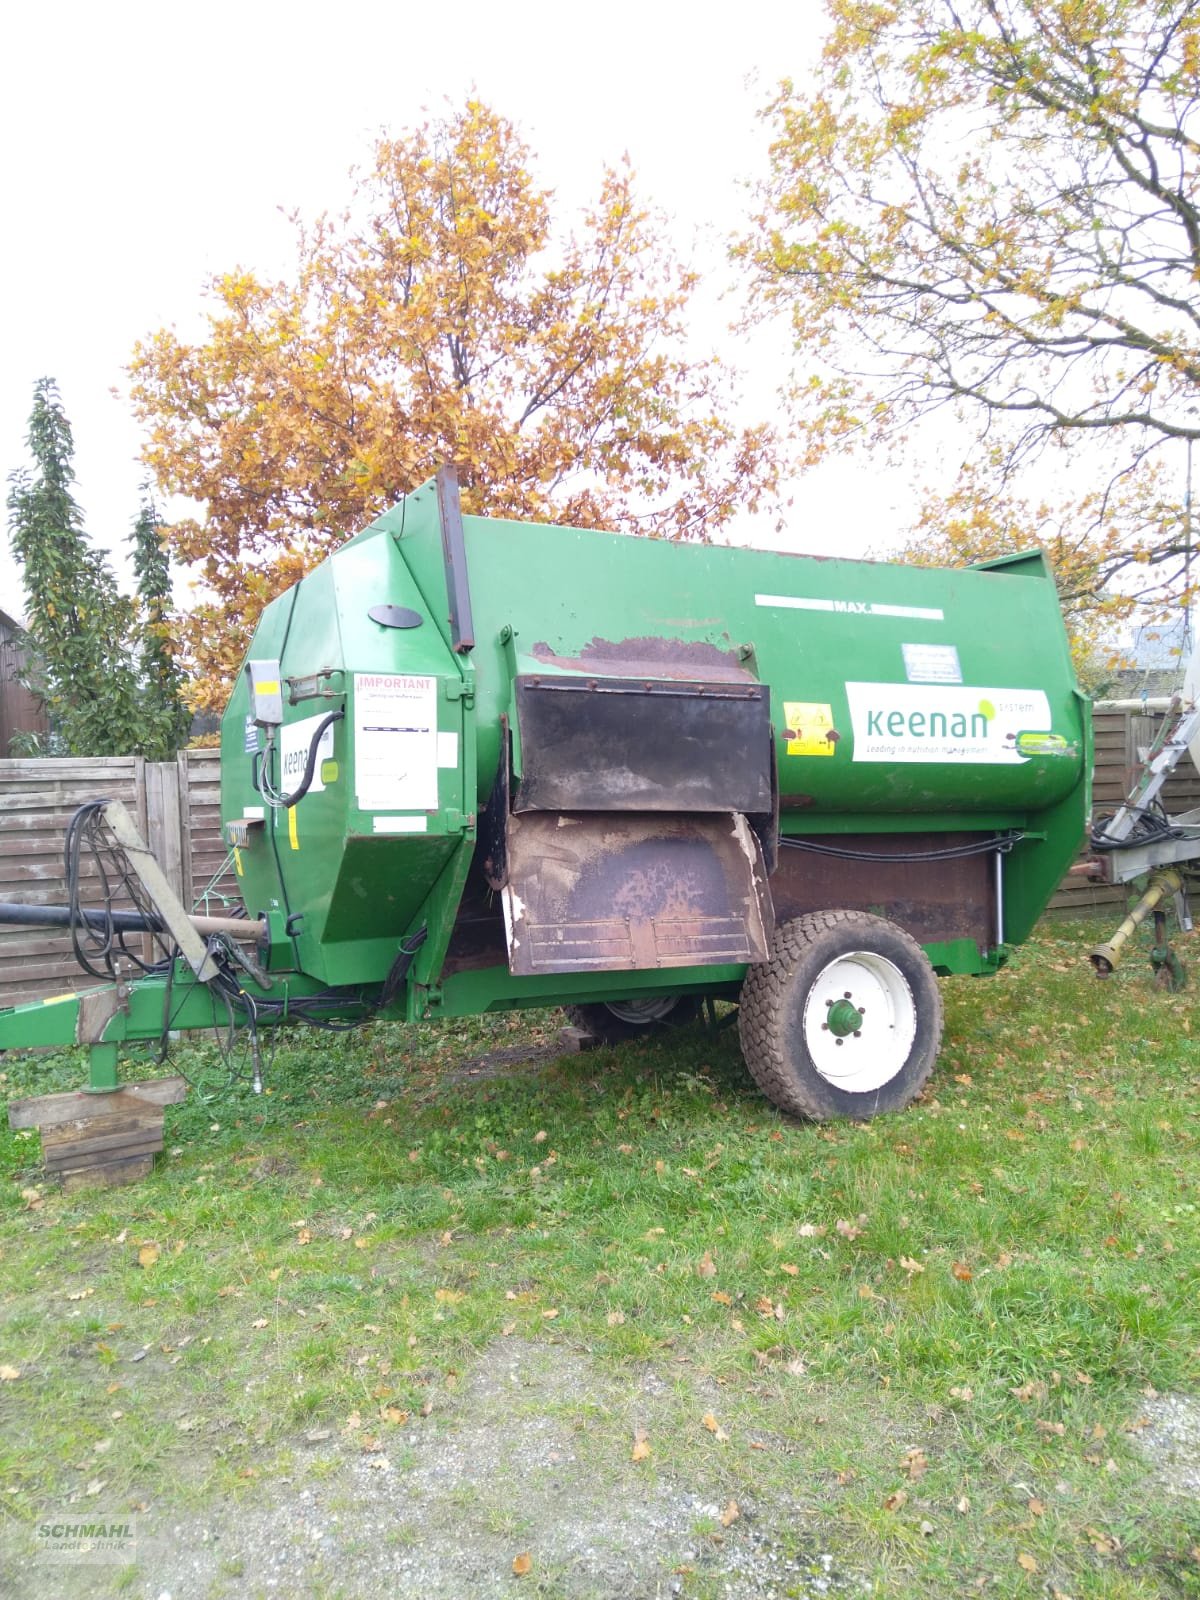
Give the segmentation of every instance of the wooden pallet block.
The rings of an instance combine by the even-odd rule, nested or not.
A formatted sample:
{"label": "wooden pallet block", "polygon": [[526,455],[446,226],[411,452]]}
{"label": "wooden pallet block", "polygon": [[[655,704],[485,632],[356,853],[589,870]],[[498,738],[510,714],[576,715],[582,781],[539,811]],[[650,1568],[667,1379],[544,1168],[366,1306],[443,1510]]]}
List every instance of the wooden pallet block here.
{"label": "wooden pallet block", "polygon": [[123,1085],[117,1090],[100,1093],[76,1091],[33,1097],[9,1105],[9,1124],[12,1129],[38,1128],[41,1134],[46,1172],[60,1178],[68,1191],[90,1184],[112,1187],[135,1182],[150,1174],[155,1153],[162,1149],[165,1106],[184,1100],[188,1086],[182,1076]]}

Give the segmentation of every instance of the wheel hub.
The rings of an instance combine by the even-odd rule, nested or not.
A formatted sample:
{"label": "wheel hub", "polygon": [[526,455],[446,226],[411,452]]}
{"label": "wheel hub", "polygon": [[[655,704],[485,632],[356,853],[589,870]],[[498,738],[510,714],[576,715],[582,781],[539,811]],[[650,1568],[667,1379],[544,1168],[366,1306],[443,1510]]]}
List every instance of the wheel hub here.
{"label": "wheel hub", "polygon": [[850,997],[846,996],[830,1004],[825,1027],[840,1040],[850,1035],[856,1035],[860,1032],[863,1021],[863,1015],[852,1003]]}
{"label": "wheel hub", "polygon": [[806,997],[802,1019],[805,1047],[816,1071],[831,1085],[851,1093],[866,1094],[883,1087],[901,1071],[909,1057],[916,1034],[916,1005],[912,990],[900,967],[877,951],[857,950],[838,956],[819,972]]}

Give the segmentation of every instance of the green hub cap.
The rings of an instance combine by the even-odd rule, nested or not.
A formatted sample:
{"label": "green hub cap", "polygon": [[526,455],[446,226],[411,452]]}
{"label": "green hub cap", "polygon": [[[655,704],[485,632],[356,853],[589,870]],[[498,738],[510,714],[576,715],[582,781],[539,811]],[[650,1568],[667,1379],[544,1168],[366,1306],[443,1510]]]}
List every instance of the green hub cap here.
{"label": "green hub cap", "polygon": [[848,1036],[861,1030],[863,1018],[859,1010],[847,999],[843,998],[836,1001],[830,1006],[827,1014],[826,1025],[829,1031],[839,1038]]}

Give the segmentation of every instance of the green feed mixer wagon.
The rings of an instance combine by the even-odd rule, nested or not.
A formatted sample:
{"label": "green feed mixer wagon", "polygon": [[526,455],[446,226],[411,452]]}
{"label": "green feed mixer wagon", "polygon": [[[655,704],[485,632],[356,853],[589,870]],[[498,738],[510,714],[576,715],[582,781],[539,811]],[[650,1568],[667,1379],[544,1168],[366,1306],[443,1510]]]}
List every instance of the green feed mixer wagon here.
{"label": "green feed mixer wagon", "polygon": [[[341,547],[265,610],[221,726],[221,814],[246,917],[194,919],[178,903],[121,807],[96,802],[71,823],[77,868],[68,907],[2,907],[0,917],[65,924],[99,987],[0,1014],[0,1047],[79,1043],[91,1048],[91,1083],[60,1112],[28,1101],[18,1115],[68,1122],[102,1145],[104,1099],[133,1122],[154,1118],[154,1085],[118,1085],[120,1051],[172,1029],[242,1026],[252,1037],[286,1022],[343,1027],[378,1016],[409,1020],[559,1004],[605,1043],[689,1018],[706,1001],[738,1002],[741,1046],[752,1077],[776,1107],[812,1118],[865,1117],[907,1106],[931,1074],[942,1034],[937,974],[992,974],[1029,933],[1081,844],[1089,808],[1090,716],[1074,678],[1052,577],[1040,552],[955,571],[704,546],[462,516],[454,471],[446,469]],[[86,903],[87,884],[126,885],[133,909]],[[152,939],[157,960],[131,957]]]}

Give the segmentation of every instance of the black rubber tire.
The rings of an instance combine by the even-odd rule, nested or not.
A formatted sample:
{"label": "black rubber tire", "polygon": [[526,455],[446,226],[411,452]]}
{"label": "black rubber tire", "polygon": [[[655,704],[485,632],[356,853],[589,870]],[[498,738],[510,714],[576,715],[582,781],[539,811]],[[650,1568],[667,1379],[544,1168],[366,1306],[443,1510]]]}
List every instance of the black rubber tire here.
{"label": "black rubber tire", "polygon": [[[740,993],[739,1032],[744,1059],[756,1083],[769,1100],[784,1112],[818,1121],[845,1118],[863,1119],[904,1109],[920,1094],[932,1071],[941,1045],[943,1012],[936,976],[923,950],[904,930],[884,919],[859,911],[838,910],[813,913],[777,926],[771,961],[749,967]],[[806,999],[821,973],[833,960],[860,950],[885,957],[903,976],[914,1002],[915,1034],[906,1059],[888,1081],[864,1093],[850,1092],[833,1084],[816,1069],[804,1039],[803,1017]]]}
{"label": "black rubber tire", "polygon": [[693,1021],[700,1011],[700,1000],[693,996],[679,996],[667,1015],[642,1022],[634,1022],[615,1014],[606,1003],[593,1003],[563,1008],[571,1022],[606,1045],[615,1045],[637,1038],[643,1038],[662,1030],[685,1026]]}

